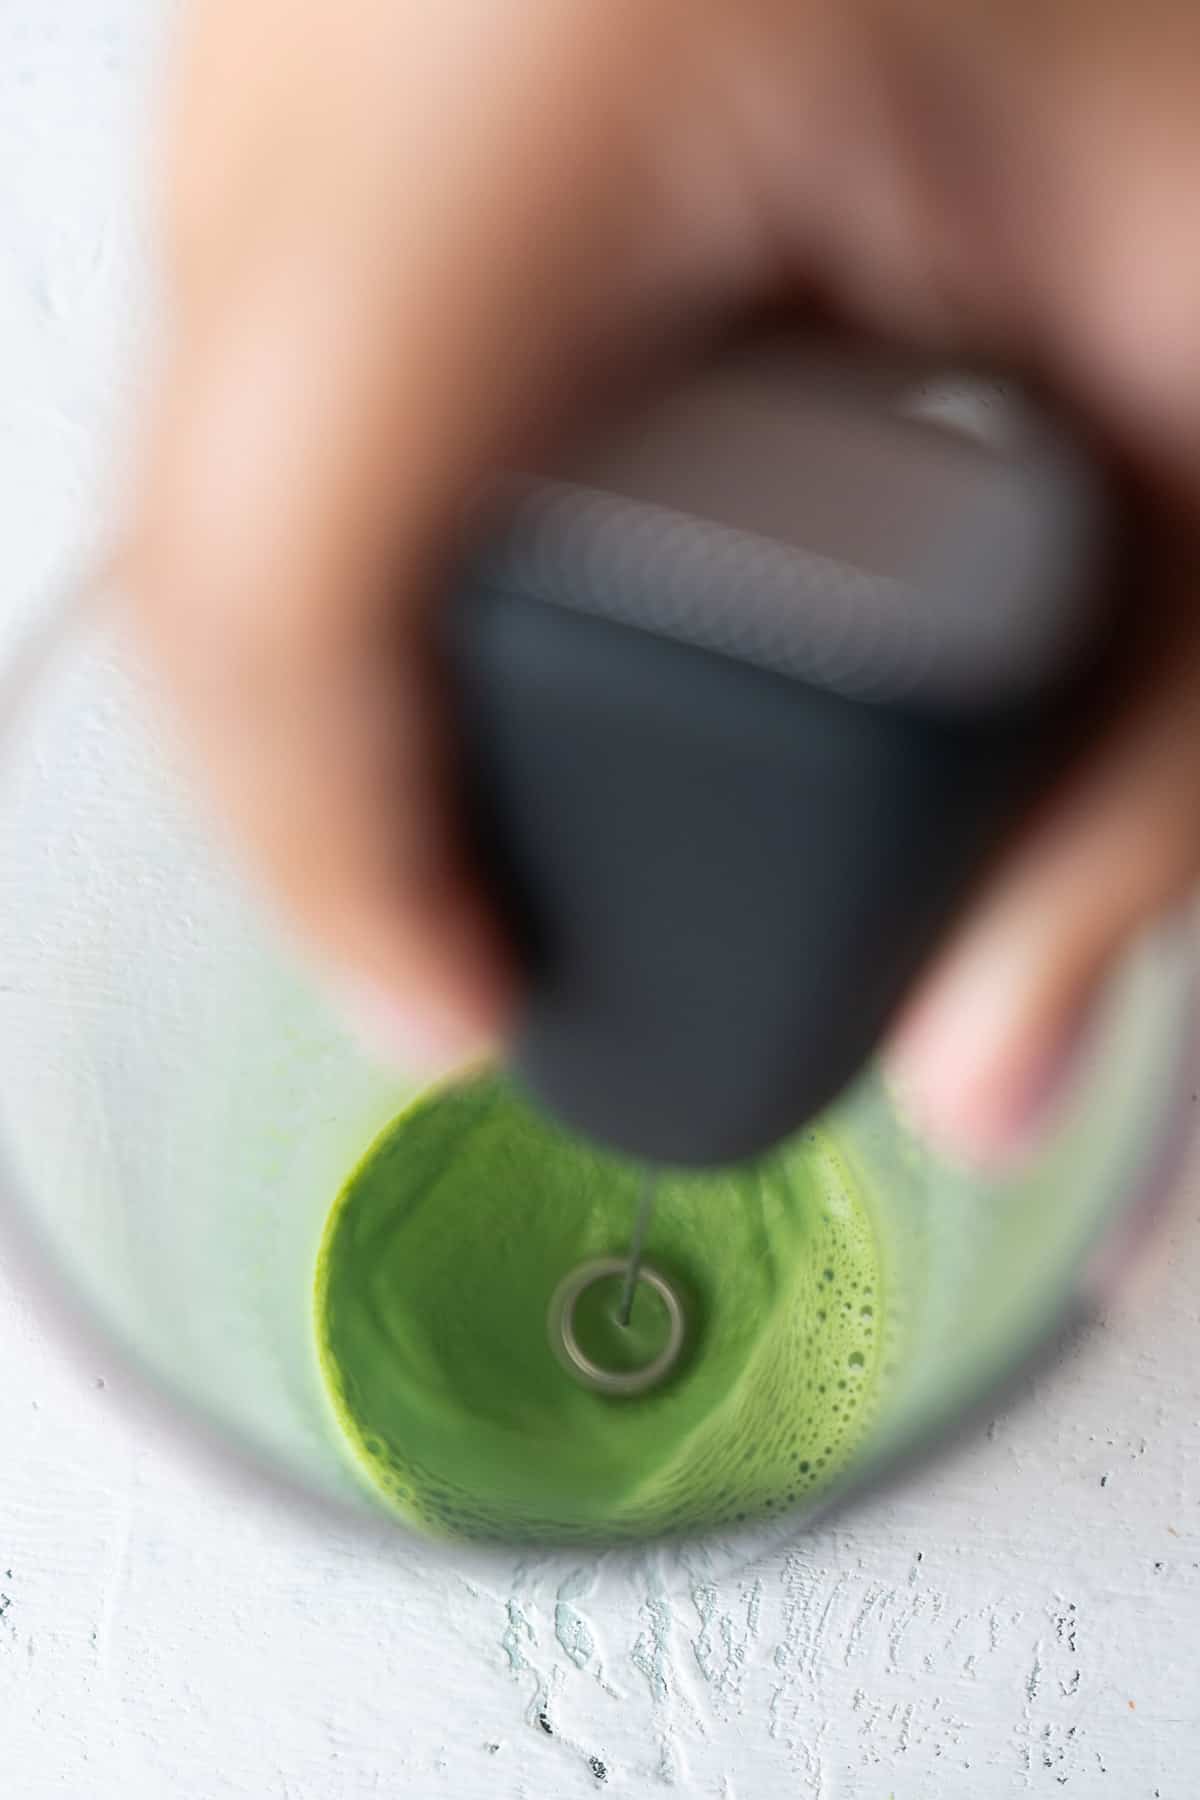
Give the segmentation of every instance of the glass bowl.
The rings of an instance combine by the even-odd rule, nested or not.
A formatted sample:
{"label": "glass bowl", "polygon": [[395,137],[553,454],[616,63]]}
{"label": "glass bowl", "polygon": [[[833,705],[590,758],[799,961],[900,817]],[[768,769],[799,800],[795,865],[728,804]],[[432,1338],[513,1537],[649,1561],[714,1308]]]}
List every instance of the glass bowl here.
{"label": "glass bowl", "polygon": [[[379,1523],[382,1507],[348,1455],[320,1379],[312,1329],[313,1267],[330,1207],[348,1173],[383,1126],[445,1067],[400,1072],[375,1061],[347,1034],[261,908],[195,800],[167,726],[118,626],[99,611],[65,614],[8,666],[0,692],[0,864],[4,885],[0,958],[0,1221],[10,1248],[21,1251],[69,1336],[124,1358],[132,1386],[186,1434],[298,1498]],[[1145,939],[1114,980],[1044,1144],[1017,1174],[991,1181],[938,1162],[897,1116],[878,1072],[870,1068],[834,1109],[829,1128],[852,1157],[871,1207],[886,1283],[892,1361],[871,1424],[835,1480],[786,1513],[754,1528],[756,1555],[767,1537],[791,1536],[831,1504],[866,1491],[983,1408],[1125,1267],[1169,1189],[1185,1140],[1197,1061],[1196,967],[1191,930],[1178,924]]]}

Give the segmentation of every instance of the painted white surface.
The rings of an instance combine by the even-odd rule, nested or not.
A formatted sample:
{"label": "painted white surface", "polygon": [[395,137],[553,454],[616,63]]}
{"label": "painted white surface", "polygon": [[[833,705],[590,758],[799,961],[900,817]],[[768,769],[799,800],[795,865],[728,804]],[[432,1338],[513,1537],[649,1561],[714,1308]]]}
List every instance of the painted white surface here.
{"label": "painted white surface", "polygon": [[[449,1569],[417,1547],[369,1545],[221,1488],[130,1422],[113,1369],[66,1364],[10,1272],[0,1268],[0,1791],[20,1800],[66,1795],[82,1800],[408,1800],[559,1800],[559,1796],[677,1792],[719,1800],[984,1800],[1021,1793],[1191,1800],[1200,1774],[1200,1203],[1189,1183],[1149,1304],[1094,1328],[971,1443],[926,1475],[719,1587],[664,1591],[654,1566],[574,1558],[532,1563],[501,1555]],[[135,200],[161,0],[0,0],[0,501],[4,554],[0,637],[25,613],[95,519],[100,448],[143,311]]]}

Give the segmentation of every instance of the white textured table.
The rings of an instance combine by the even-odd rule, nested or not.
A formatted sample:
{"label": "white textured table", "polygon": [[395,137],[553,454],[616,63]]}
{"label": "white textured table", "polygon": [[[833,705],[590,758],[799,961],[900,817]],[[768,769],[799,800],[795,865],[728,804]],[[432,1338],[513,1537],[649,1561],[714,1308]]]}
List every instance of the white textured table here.
{"label": "white textured table", "polygon": [[[7,1271],[0,1275],[0,1791],[14,1800],[215,1800],[234,1795],[259,1800],[536,1800],[676,1791],[713,1800],[980,1799],[1022,1793],[1192,1800],[1200,1782],[1200,1201],[1187,1194],[1151,1308],[1096,1328],[970,1444],[928,1474],[737,1579],[691,1589],[664,1588],[655,1561],[493,1559],[448,1571],[417,1550],[372,1549],[224,1491],[130,1423],[114,1370],[66,1365]],[[138,326],[140,282],[134,204],[148,77],[163,9],[157,0],[0,0],[0,449],[4,630],[28,608],[95,516],[99,450]]]}

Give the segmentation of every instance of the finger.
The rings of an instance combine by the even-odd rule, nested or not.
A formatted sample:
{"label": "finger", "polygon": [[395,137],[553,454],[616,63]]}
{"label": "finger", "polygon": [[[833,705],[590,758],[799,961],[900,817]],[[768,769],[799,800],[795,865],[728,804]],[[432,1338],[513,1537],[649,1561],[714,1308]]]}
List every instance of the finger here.
{"label": "finger", "polygon": [[1200,867],[1200,730],[1196,714],[1200,680],[1200,619],[1186,617],[1113,733],[1070,778],[1008,857],[923,983],[893,1034],[888,1055],[900,1097],[917,1122],[946,1150],[976,1162],[1001,1163],[1028,1144],[1058,1091],[1085,1030],[1092,1001],[1118,954],[1139,929],[1190,893]]}
{"label": "finger", "polygon": [[432,417],[418,446],[396,422],[382,385],[397,378],[376,347],[382,326],[361,286],[341,276],[324,282],[307,266],[298,280],[281,266],[176,362],[164,395],[136,540],[136,595],[142,619],[182,706],[215,796],[295,923],[334,969],[376,996],[375,1009],[441,1020],[441,1029],[489,1024],[503,1002],[504,966],[446,818],[447,773],[426,626],[440,500],[419,475],[438,461]]}
{"label": "finger", "polygon": [[[542,35],[515,74],[498,43],[485,70],[445,56],[449,93],[415,92],[395,158],[357,114],[389,119],[392,105],[368,109],[357,74],[346,86],[354,103],[309,185],[299,164],[274,209],[256,192],[251,229],[237,229],[206,189],[179,265],[173,341],[134,522],[135,602],[146,633],[173,685],[208,779],[289,918],[397,1034],[431,1020],[440,1038],[496,1029],[511,1002],[512,974],[454,826],[452,765],[431,645],[431,615],[445,580],[460,509],[481,473],[521,454],[550,424],[566,370],[603,367],[603,334],[651,330],[651,302],[663,312],[707,233],[650,232],[661,197],[637,161],[653,115],[654,83],[630,74],[628,34],[585,36],[564,14],[561,31]],[[465,115],[459,86],[474,75],[482,103]],[[659,246],[636,267],[629,245]],[[236,182],[223,193],[227,209],[240,205]]]}

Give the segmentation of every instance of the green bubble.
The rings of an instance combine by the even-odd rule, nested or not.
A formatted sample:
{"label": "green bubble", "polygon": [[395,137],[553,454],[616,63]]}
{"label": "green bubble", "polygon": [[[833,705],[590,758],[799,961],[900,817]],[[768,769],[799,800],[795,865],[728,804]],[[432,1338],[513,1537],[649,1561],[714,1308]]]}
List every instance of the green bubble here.
{"label": "green bubble", "polygon": [[[546,1318],[561,1277],[587,1259],[624,1253],[643,1175],[565,1134],[533,1109],[503,1075],[490,1070],[427,1094],[385,1131],[350,1178],[330,1214],[316,1269],[316,1334],[320,1365],[338,1423],[361,1474],[405,1518],[424,1529],[461,1535],[574,1540],[702,1529],[775,1510],[837,1477],[853,1454],[875,1410],[879,1353],[874,1320],[825,1306],[832,1271],[843,1287],[882,1291],[878,1252],[867,1209],[828,1134],[812,1129],[753,1166],[715,1173],[660,1174],[646,1254],[684,1300],[687,1331],[683,1355],[663,1386],[632,1399],[596,1393],[578,1382],[550,1346]],[[580,1304],[575,1326],[587,1352],[606,1367],[641,1367],[661,1344],[666,1324],[660,1299],[640,1286],[628,1328],[616,1323],[620,1282],[591,1287]],[[851,1395],[826,1396],[830,1367],[862,1369]]]}

